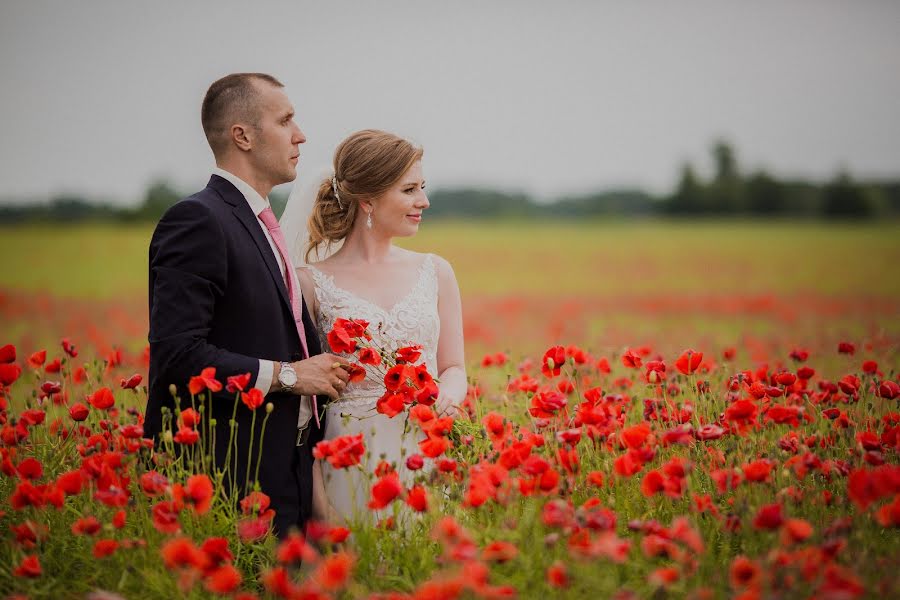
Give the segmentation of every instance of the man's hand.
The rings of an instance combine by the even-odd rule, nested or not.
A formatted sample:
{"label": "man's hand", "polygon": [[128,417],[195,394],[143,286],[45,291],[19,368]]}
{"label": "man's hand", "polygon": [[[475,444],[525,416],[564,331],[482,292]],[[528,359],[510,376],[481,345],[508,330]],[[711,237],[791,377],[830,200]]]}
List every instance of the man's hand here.
{"label": "man's hand", "polygon": [[301,361],[291,363],[297,374],[297,382],[292,390],[299,395],[326,395],[336,400],[346,387],[349,380],[349,374],[347,369],[349,362],[344,358],[331,354],[320,354]]}

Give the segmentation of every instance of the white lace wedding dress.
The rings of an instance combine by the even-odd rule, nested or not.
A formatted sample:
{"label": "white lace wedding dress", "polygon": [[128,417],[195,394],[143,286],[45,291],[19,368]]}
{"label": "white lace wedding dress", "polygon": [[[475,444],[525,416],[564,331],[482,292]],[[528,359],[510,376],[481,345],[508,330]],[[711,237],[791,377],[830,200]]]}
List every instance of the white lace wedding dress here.
{"label": "white lace wedding dress", "polygon": [[[406,425],[405,413],[390,418],[376,412],[376,402],[385,392],[384,380],[369,366],[367,378],[361,382],[349,384],[339,400],[328,404],[324,438],[331,439],[341,436],[363,433],[367,454],[363,461],[363,469],[334,469],[326,461],[322,463],[326,493],[337,512],[346,519],[360,518],[367,519],[371,512],[367,507],[375,466],[383,459],[393,464],[406,485],[412,480],[412,474],[406,467],[406,457],[419,452],[418,443],[424,436],[413,423]],[[416,281],[411,290],[389,310],[336,285],[333,277],[307,264],[315,285],[315,292],[318,305],[317,324],[323,351],[331,351],[326,336],[337,318],[366,320],[375,346],[389,351],[415,344],[422,345],[422,358],[431,374],[437,378],[437,348],[440,330],[438,307],[438,282],[433,256],[427,253],[418,268]]]}

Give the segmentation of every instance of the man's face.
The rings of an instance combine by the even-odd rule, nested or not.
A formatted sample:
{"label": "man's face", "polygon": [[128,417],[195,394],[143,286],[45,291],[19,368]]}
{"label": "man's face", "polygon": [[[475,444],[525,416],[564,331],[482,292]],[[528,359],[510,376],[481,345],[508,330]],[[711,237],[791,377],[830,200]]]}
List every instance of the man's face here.
{"label": "man's face", "polygon": [[296,178],[296,169],[299,159],[299,144],[304,143],[306,138],[294,120],[294,108],[283,89],[264,83],[258,83],[260,94],[260,110],[258,128],[254,133],[253,150],[254,162],[258,173],[274,186],[292,181]]}

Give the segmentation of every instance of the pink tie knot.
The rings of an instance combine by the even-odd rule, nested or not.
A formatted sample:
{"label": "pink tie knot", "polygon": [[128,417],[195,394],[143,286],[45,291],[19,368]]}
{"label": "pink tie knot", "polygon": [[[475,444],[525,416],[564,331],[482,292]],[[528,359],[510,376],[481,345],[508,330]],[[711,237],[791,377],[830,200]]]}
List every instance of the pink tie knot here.
{"label": "pink tie knot", "polygon": [[267,207],[259,214],[259,218],[267,228],[270,232],[280,228],[278,221],[271,207]]}

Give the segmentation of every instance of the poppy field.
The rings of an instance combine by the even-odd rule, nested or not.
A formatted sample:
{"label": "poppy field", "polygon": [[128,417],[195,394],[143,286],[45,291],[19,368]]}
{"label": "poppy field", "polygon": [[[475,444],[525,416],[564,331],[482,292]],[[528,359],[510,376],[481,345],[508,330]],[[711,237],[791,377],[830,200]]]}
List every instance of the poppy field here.
{"label": "poppy field", "polygon": [[272,517],[264,493],[228,496],[207,454],[204,408],[209,392],[224,389],[266,427],[266,400],[245,389],[247,380],[204,371],[191,380],[192,407],[171,416],[171,431],[156,450],[142,435],[148,361],[146,289],[147,226],[0,229],[0,247],[7,264],[0,279],[0,597],[55,598],[650,598],[866,598],[900,596],[900,281],[895,274],[900,252],[896,226],[765,223],[532,223],[431,223],[403,246],[444,255],[454,266],[463,297],[470,394],[455,419],[434,414],[432,375],[416,368],[416,350],[382,354],[366,345],[366,323],[336,323],[333,343],[361,363],[382,369],[388,389],[378,411],[406,421],[421,451],[392,466],[367,453],[365,436],[334,439],[314,451],[334,468],[359,469],[370,476],[368,510],[347,522],[314,524],[279,541],[268,532]]}

